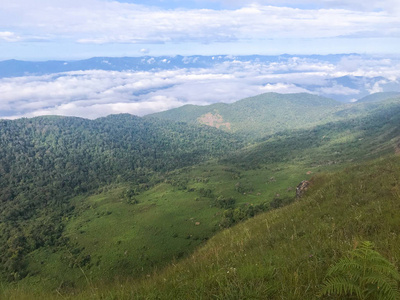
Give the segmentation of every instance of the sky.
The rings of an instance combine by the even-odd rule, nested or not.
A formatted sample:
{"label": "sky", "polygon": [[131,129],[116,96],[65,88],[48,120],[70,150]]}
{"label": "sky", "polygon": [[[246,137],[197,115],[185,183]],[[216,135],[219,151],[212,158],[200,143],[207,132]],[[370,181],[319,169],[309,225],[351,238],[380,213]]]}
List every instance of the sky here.
{"label": "sky", "polygon": [[[140,116],[188,104],[204,105],[219,102],[230,103],[239,99],[267,92],[291,93],[307,92],[334,98],[343,97],[352,102],[366,94],[394,89],[400,91],[400,0],[249,0],[33,0],[0,0],[0,60],[16,59],[33,61],[86,59],[92,57],[203,55],[259,55],[357,53],[362,55],[344,55],[337,64],[321,59],[293,57],[278,63],[260,63],[256,61],[233,61],[217,64],[209,68],[178,68],[169,70],[121,71],[90,70],[41,75],[29,74],[20,77],[0,78],[0,118],[31,117],[52,114],[95,118],[114,113],[130,113]],[[351,76],[355,81],[347,85],[343,84],[342,76]]]}
{"label": "sky", "polygon": [[322,54],[335,53],[400,54],[400,0],[369,1],[365,0],[258,0],[254,1],[234,0],[127,0],[120,1],[102,0],[0,0],[0,59],[42,60],[57,59],[71,60],[100,56],[140,56],[145,54],[157,56],[162,55],[203,55],[226,54],[238,55],[251,54]]}

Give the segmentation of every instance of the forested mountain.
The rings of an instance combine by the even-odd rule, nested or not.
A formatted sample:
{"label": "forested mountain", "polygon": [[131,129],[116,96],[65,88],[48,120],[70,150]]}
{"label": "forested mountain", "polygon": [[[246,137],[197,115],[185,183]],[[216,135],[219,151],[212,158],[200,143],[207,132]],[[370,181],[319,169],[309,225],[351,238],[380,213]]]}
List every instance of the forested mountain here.
{"label": "forested mountain", "polygon": [[0,269],[5,277],[19,278],[25,275],[23,258],[30,252],[43,246],[65,243],[60,239],[63,228],[62,220],[74,208],[68,200],[73,196],[88,192],[105,185],[117,182],[128,182],[140,189],[146,189],[158,180],[157,174],[197,163],[215,157],[219,157],[241,146],[242,142],[234,136],[210,127],[202,127],[152,119],[144,119],[129,115],[115,115],[92,121],[78,118],[60,117],[42,117],[9,121],[0,121],[0,198],[1,262]]}
{"label": "forested mountain", "polygon": [[[382,226],[376,218],[354,227],[350,221],[374,210],[383,214],[379,205],[366,200],[385,195],[386,215],[397,207],[393,197],[397,197],[396,166],[399,160],[392,155],[400,150],[400,98],[370,103],[342,105],[334,100],[303,94],[282,95],[265,94],[234,103],[213,105],[212,110],[223,116],[219,129],[189,122],[210,112],[208,107],[185,107],[160,114],[189,123],[172,121],[151,116],[141,118],[129,115],[115,115],[94,120],[51,116],[0,122],[0,199],[1,279],[3,283],[15,281],[22,289],[21,294],[8,284],[0,285],[0,296],[15,298],[32,297],[32,289],[39,293],[39,297],[74,297],[80,288],[91,290],[82,294],[82,299],[126,298],[139,297],[150,299],[190,299],[193,290],[211,296],[241,298],[284,297],[286,291],[276,286],[276,282],[283,282],[291,296],[306,295],[313,298],[329,263],[318,263],[332,256],[323,241],[314,247],[314,243],[318,238],[312,224],[322,228],[331,215],[350,235],[322,233],[327,245],[339,253],[346,251],[351,240],[360,238],[386,243],[389,237],[373,229],[392,226],[390,220]],[[306,267],[305,277],[313,276],[313,287],[296,286],[296,275],[296,265],[311,256],[316,259],[312,265],[318,268],[315,274]],[[306,203],[295,201],[296,186],[304,179],[311,181],[310,195]],[[261,214],[259,218],[224,232],[208,245],[207,240],[219,231]],[[184,262],[167,268],[164,274],[160,269],[191,254],[203,243],[206,247]],[[123,286],[110,284],[119,277],[121,281],[142,276],[146,278]],[[284,264],[287,255],[294,247],[298,245],[293,264]],[[284,233],[279,226],[291,228],[294,223],[294,233]],[[249,257],[241,259],[232,252],[245,254],[244,248]],[[333,236],[338,243],[337,247],[327,239]],[[351,167],[355,163],[367,164],[359,167]],[[376,176],[382,176],[382,180],[375,183]],[[217,264],[211,257],[221,257]],[[324,199],[315,204],[314,197]],[[372,163],[367,160],[385,158]],[[221,279],[216,289],[215,279]],[[318,220],[306,219],[314,215]],[[354,199],[347,202],[350,193]],[[391,249],[389,255],[398,255]],[[110,285],[102,290],[104,282]],[[265,290],[257,287],[265,284]]]}
{"label": "forested mountain", "polygon": [[150,115],[157,118],[191,123],[204,124],[218,128],[228,132],[238,133],[248,137],[258,138],[281,131],[304,128],[310,128],[316,125],[363,115],[376,106],[373,103],[369,104],[344,104],[331,99],[305,93],[295,94],[287,94],[268,93],[237,101],[231,104],[215,104],[207,106],[201,106],[189,105],[163,112]]}
{"label": "forested mountain", "polygon": [[291,163],[298,161],[314,166],[322,166],[332,164],[341,164],[353,161],[362,161],[379,157],[385,153],[393,153],[400,143],[400,97],[395,101],[389,101],[374,108],[370,107],[368,114],[339,121],[318,125],[308,129],[288,130],[266,136],[253,146],[239,151],[223,161],[231,161],[245,168],[258,168],[263,165],[269,165],[277,162],[286,163]]}
{"label": "forested mountain", "polygon": [[359,103],[374,102],[384,101],[389,99],[398,97],[400,96],[400,92],[380,92],[378,93],[374,93],[365,97],[362,98],[356,101]]}

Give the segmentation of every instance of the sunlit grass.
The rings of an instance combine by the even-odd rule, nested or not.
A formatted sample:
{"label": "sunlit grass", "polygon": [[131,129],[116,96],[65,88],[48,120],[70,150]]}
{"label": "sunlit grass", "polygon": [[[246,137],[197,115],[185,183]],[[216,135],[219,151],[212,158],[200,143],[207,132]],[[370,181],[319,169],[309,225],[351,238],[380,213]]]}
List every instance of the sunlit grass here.
{"label": "sunlit grass", "polygon": [[72,296],[65,293],[63,297],[74,299],[316,299],[327,270],[350,250],[355,248],[360,241],[368,240],[374,243],[378,252],[398,267],[400,262],[400,219],[397,212],[400,208],[400,157],[391,157],[352,167],[336,173],[317,175],[312,181],[312,187],[302,199],[288,206],[259,215],[252,219],[217,234],[193,254],[183,260],[171,264],[165,269],[155,271],[142,279],[134,280],[127,279],[114,284],[101,285],[94,283],[93,288]]}

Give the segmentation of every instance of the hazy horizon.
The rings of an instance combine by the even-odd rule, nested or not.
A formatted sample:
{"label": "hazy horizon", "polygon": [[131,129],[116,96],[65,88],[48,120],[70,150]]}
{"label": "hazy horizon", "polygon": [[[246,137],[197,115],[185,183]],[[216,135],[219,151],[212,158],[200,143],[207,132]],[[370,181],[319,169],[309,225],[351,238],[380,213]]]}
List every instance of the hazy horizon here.
{"label": "hazy horizon", "polygon": [[80,1],[76,0],[38,1],[16,0],[3,3],[0,9],[0,60],[12,59],[31,60],[66,59],[81,59],[91,57],[112,57],[135,56],[146,54],[155,56],[166,55],[214,55],[218,53],[229,55],[277,55],[282,53],[297,54],[359,53],[364,54],[399,54],[400,44],[400,3],[394,0],[374,1],[339,1],[291,0],[282,1],[272,0],[236,1],[218,0],[176,0],[172,1],[154,0],[96,0]]}

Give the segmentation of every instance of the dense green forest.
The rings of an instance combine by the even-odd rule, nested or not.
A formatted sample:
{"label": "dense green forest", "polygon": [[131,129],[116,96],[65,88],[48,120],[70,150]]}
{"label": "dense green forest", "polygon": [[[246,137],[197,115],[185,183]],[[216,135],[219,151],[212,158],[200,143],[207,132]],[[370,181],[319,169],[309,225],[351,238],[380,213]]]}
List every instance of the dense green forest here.
{"label": "dense green forest", "polygon": [[357,99],[357,103],[370,102],[375,102],[384,101],[391,98],[395,98],[399,96],[400,96],[400,93],[398,92],[377,92],[379,93],[374,93],[370,95],[364,97],[358,100]]}
{"label": "dense green forest", "polygon": [[188,105],[151,115],[158,118],[177,121],[181,121],[189,123],[206,124],[216,127],[229,132],[233,132],[249,138],[258,139],[268,135],[287,130],[294,130],[302,128],[311,128],[318,125],[345,120],[358,117],[363,116],[380,106],[379,102],[398,97],[398,93],[379,93],[373,94],[357,103],[343,103],[324,97],[304,93],[288,94],[266,93],[234,102],[230,104],[219,103],[206,106],[202,106]]}
{"label": "dense green forest", "polygon": [[[398,194],[398,157],[392,154],[400,152],[400,99],[376,97],[376,101],[343,105],[332,100],[304,94],[283,95],[268,94],[243,100],[231,105],[242,112],[232,117],[232,130],[154,116],[142,118],[129,115],[116,115],[94,120],[52,116],[10,121],[0,120],[0,222],[1,272],[0,297],[15,299],[49,298],[138,299],[266,299],[314,299],[320,294],[328,268],[365,240],[374,242],[376,250],[398,268],[398,247],[389,243],[393,233],[396,237]],[[203,115],[207,110],[189,106],[162,114],[177,117],[186,109],[194,109],[188,116]],[[296,198],[296,186],[303,180],[310,180],[310,188],[302,199]],[[376,218],[365,218],[372,212],[379,212]],[[218,109],[230,105],[218,104]]]}
{"label": "dense green forest", "polygon": [[233,136],[209,127],[185,125],[173,122],[139,118],[129,115],[117,115],[92,121],[78,118],[54,117],[42,117],[12,121],[0,121],[0,199],[1,207],[0,216],[1,272],[3,279],[16,280],[27,276],[24,257],[30,252],[44,246],[62,246],[69,242],[62,237],[65,216],[73,212],[74,208],[69,199],[75,195],[92,192],[105,185],[121,182],[128,182],[135,187],[131,193],[137,193],[141,190],[145,190],[162,179],[162,174],[167,171],[198,163],[204,160],[223,155],[242,146],[242,141]]}

